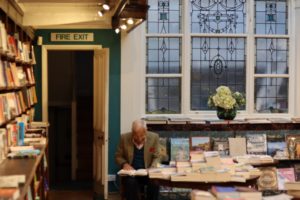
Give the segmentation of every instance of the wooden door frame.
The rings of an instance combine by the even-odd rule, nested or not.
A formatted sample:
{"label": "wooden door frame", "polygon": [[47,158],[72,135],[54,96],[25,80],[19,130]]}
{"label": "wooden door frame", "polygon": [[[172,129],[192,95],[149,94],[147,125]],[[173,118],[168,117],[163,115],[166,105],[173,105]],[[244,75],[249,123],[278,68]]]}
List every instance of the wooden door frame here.
{"label": "wooden door frame", "polygon": [[[106,48],[104,48],[100,45],[42,45],[41,49],[42,49],[42,121],[48,121],[48,50],[67,50],[74,51],[89,50],[93,51],[100,50],[101,52],[101,56],[104,60],[101,62],[99,67],[103,67],[105,72],[103,76],[106,81],[105,86],[105,91],[103,91],[105,102],[105,108],[103,109],[104,113],[104,119],[105,117],[104,124],[104,160],[105,166],[102,166],[102,181],[101,181],[104,186],[104,199],[108,199],[108,119],[109,115],[108,108],[109,102],[108,104],[109,96],[109,50]],[[76,143],[76,139],[74,142],[72,138],[72,146]],[[95,171],[93,168],[93,177],[95,177]],[[93,70],[96,67],[94,62]],[[72,162],[76,159],[72,158]],[[72,156],[73,158],[73,153]]]}

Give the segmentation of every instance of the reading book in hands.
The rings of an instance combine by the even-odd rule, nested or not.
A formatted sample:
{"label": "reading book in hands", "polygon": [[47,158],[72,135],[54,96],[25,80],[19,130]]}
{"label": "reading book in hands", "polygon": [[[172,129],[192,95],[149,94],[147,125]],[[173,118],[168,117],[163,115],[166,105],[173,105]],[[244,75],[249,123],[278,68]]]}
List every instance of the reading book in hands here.
{"label": "reading book in hands", "polygon": [[127,176],[125,175],[132,176],[146,176],[148,175],[148,171],[145,169],[131,170],[127,170],[121,169],[117,174],[121,176]]}

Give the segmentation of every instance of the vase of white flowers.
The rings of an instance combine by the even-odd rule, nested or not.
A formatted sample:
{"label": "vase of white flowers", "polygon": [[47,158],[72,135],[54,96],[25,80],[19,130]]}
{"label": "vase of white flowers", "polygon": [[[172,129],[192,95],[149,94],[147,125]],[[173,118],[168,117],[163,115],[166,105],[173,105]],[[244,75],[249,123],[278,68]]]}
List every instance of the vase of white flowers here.
{"label": "vase of white flowers", "polygon": [[237,92],[232,93],[229,87],[225,86],[220,86],[216,89],[216,93],[210,96],[209,95],[208,103],[208,107],[212,107],[217,109],[217,115],[219,119],[232,120],[233,120],[236,116],[237,109],[241,106],[245,105],[245,99],[241,93]]}

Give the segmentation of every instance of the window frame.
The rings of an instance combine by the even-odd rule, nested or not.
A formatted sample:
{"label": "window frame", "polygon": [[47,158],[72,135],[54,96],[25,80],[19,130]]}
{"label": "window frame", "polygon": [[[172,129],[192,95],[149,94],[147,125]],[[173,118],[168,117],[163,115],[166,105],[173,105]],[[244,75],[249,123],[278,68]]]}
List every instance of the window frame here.
{"label": "window frame", "polygon": [[[247,0],[246,7],[246,25],[244,34],[217,34],[211,33],[207,34],[199,33],[192,33],[190,26],[190,1],[182,0],[182,8],[181,33],[175,34],[150,34],[145,31],[145,42],[148,37],[180,37],[182,41],[181,64],[181,74],[147,74],[146,71],[147,60],[145,58],[144,75],[144,84],[147,77],[159,77],[163,78],[170,77],[181,77],[181,113],[175,114],[146,114],[146,84],[144,85],[143,98],[143,112],[145,116],[161,115],[174,116],[182,115],[194,118],[216,118],[216,111],[200,110],[195,111],[191,110],[191,91],[190,87],[191,83],[191,41],[192,37],[241,37],[245,38],[246,44],[245,54],[246,54],[245,68],[246,78],[245,88],[246,92],[246,103],[245,110],[238,111],[237,118],[252,117],[292,117],[297,113],[296,108],[296,97],[300,100],[300,92],[296,92],[296,82],[297,73],[300,74],[300,70],[296,70],[295,59],[296,45],[290,45],[295,43],[295,4],[294,0],[287,0],[288,8],[288,22],[287,20],[288,31],[288,35],[261,35],[255,34],[255,0]],[[255,77],[287,77],[289,82],[288,89],[288,113],[255,113]],[[288,60],[289,72],[286,74],[255,74],[255,65],[256,59],[255,54],[256,49],[255,42],[256,38],[281,38],[288,39]],[[146,42],[144,47],[146,50]]]}

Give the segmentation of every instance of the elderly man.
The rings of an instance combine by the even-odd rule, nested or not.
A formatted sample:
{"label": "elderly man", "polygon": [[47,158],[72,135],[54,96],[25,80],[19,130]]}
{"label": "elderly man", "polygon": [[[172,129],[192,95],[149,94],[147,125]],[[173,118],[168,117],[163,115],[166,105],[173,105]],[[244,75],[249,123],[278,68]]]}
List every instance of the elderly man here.
{"label": "elderly man", "polygon": [[[121,136],[121,140],[117,149],[115,156],[116,163],[124,170],[140,169],[144,169],[156,166],[159,161],[159,151],[158,146],[159,142],[159,138],[157,134],[152,132],[147,131],[147,127],[145,121],[141,120],[135,120],[132,124],[132,131]],[[126,200],[139,200],[140,196],[141,189],[143,189],[144,185],[147,185],[147,200],[154,200],[158,199],[159,186],[153,184],[149,181],[148,177],[136,177],[126,176],[124,182],[125,180],[125,192]]]}

